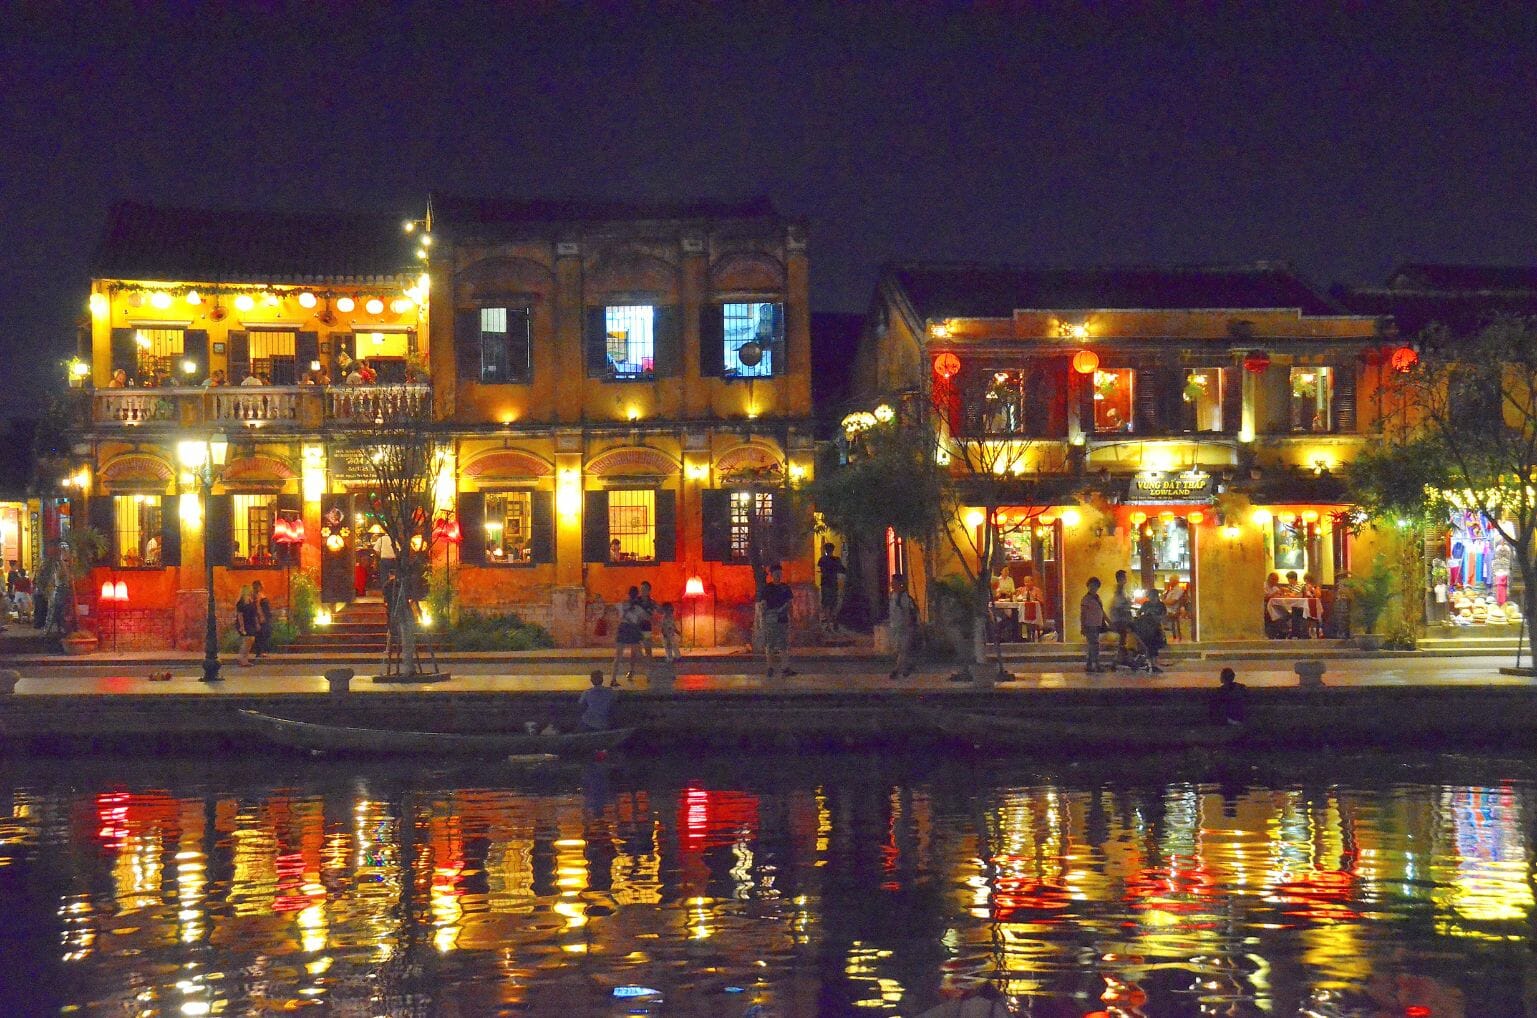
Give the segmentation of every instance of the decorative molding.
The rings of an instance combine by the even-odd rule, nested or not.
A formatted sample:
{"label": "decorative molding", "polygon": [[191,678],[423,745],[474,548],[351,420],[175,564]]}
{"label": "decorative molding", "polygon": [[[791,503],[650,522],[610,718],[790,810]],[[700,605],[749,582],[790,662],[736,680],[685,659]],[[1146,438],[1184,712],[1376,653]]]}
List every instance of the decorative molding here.
{"label": "decorative molding", "polygon": [[221,482],[227,487],[236,483],[279,483],[298,477],[297,472],[286,462],[270,455],[250,454],[231,461],[222,471]]}
{"label": "decorative molding", "polygon": [[748,470],[759,470],[783,469],[783,461],[773,448],[765,444],[749,444],[736,447],[720,455],[715,462],[715,470],[719,474]]}
{"label": "decorative molding", "polygon": [[479,455],[464,466],[463,471],[464,476],[480,479],[487,478],[501,479],[546,477],[553,473],[553,467],[538,456],[523,451],[507,449],[490,451]]}
{"label": "decorative molding", "polygon": [[140,486],[157,483],[162,486],[170,481],[174,475],[173,467],[160,457],[146,453],[126,453],[115,458],[101,467],[97,472],[97,481],[106,486]]}
{"label": "decorative molding", "polygon": [[657,475],[665,477],[678,474],[679,464],[666,454],[654,449],[643,447],[622,447],[601,453],[587,463],[586,473],[595,476],[636,475]]}

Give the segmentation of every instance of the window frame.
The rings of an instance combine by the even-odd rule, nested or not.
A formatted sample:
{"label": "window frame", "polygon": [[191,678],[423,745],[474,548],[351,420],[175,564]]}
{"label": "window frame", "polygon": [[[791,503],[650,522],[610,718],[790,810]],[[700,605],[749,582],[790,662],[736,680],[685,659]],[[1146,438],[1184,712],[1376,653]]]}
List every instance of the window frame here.
{"label": "window frame", "polygon": [[651,548],[649,557],[615,560],[610,557],[605,557],[605,564],[611,566],[648,566],[660,564],[658,553],[658,489],[654,486],[639,486],[635,487],[615,487],[606,489],[607,497],[607,531],[610,549],[614,540],[621,540],[621,553],[624,553],[624,536],[633,536],[615,532],[614,513],[616,509],[631,509],[640,507],[615,504],[615,496],[643,493],[648,496],[647,504],[648,514],[647,526]]}
{"label": "window frame", "polygon": [[[721,320],[720,334],[722,365],[721,378],[728,381],[753,381],[776,378],[784,374],[783,365],[774,362],[783,359],[785,339],[785,304],[784,300],[752,299],[725,299],[713,306],[719,308]],[[755,369],[745,370],[738,357],[740,348],[758,337],[758,333],[733,345],[729,327],[730,317],[728,309],[735,307],[750,309],[767,305],[776,308],[777,330],[763,345],[764,358]],[[769,370],[761,370],[766,364]],[[735,362],[738,368],[730,367]]]}
{"label": "window frame", "polygon": [[[286,386],[297,385],[308,369],[301,370],[298,358],[299,335],[302,329],[273,326],[249,326],[245,329],[247,348],[246,368],[248,373],[261,375],[257,372],[258,358],[256,353],[257,337],[287,336],[291,338],[291,353],[275,356],[269,352],[263,359],[268,366],[264,384],[271,386]],[[291,361],[293,377],[291,381],[277,381],[272,367],[273,363],[282,360]],[[244,379],[230,383],[237,384]]]}
{"label": "window frame", "polygon": [[[1089,378],[1091,411],[1090,426],[1087,430],[1088,434],[1095,437],[1137,434],[1136,419],[1138,370],[1130,366],[1118,367],[1105,365],[1097,368]],[[1113,429],[1101,427],[1099,421],[1099,405],[1107,401],[1100,397],[1101,375],[1126,376],[1127,392],[1124,402],[1126,409],[1124,420],[1121,426]]]}
{"label": "window frame", "polygon": [[[270,548],[272,527],[281,512],[280,495],[277,491],[254,490],[226,491],[230,499],[229,532],[229,562],[223,567],[234,570],[267,570],[283,568],[278,550]],[[251,562],[249,516],[249,511],[254,505],[247,505],[247,525],[243,532],[239,525],[238,499],[266,498],[270,500],[266,508],[270,514],[265,541],[273,557],[272,562],[267,564]],[[235,562],[242,534],[246,537],[244,562]]]}
{"label": "window frame", "polygon": [[[113,532],[109,536],[110,541],[111,569],[118,571],[158,571],[170,568],[165,563],[164,531],[166,504],[166,495],[141,492],[118,492],[111,495],[112,507]],[[121,538],[123,533],[119,520],[119,501],[123,499],[130,500],[131,504],[143,506],[153,500],[157,510],[157,525],[148,535],[161,542],[159,563],[152,565],[142,563],[143,543],[137,544],[137,553],[141,560],[137,565],[125,565]],[[138,515],[136,532],[143,532],[143,517]]]}
{"label": "window frame", "polygon": [[[653,382],[658,379],[657,366],[657,334],[660,303],[610,303],[606,302],[601,305],[604,313],[606,370],[605,377],[608,382]],[[612,358],[614,337],[611,321],[612,312],[622,309],[643,309],[650,310],[650,320],[648,330],[648,349],[640,364],[649,359],[651,365],[649,371],[621,372],[615,369],[615,362]],[[627,359],[634,351],[630,345],[632,341],[627,337],[623,340]]]}
{"label": "window frame", "polygon": [[[1289,433],[1295,435],[1308,435],[1329,434],[1335,432],[1334,406],[1335,369],[1333,365],[1290,365],[1287,375],[1287,420]],[[1297,376],[1299,372],[1314,372],[1315,376],[1314,384],[1318,387],[1311,399],[1313,415],[1321,417],[1322,427],[1315,428],[1308,424],[1293,424],[1299,417],[1299,407],[1307,410],[1309,397],[1297,395]]]}
{"label": "window frame", "polygon": [[[729,487],[726,502],[727,519],[726,524],[726,563],[733,565],[751,564],[751,545],[752,525],[755,520],[766,521],[767,526],[773,527],[777,505],[774,489],[759,486]],[[740,523],[737,518],[737,503],[740,496],[751,497],[752,509]],[[739,554],[737,537],[739,527],[745,530],[745,544]],[[759,501],[767,498],[766,513]]]}
{"label": "window frame", "polygon": [[[476,330],[479,367],[477,383],[484,385],[527,385],[533,382],[532,337],[533,307],[525,303],[486,303],[476,307],[477,325]],[[507,369],[503,378],[488,377],[487,336],[500,336]],[[513,322],[515,318],[522,321],[522,373],[515,377],[512,370],[514,342]],[[505,331],[501,333],[488,333],[485,329],[484,316],[486,311],[499,311],[503,312]]]}
{"label": "window frame", "polygon": [[[132,326],[135,349],[135,361],[141,386],[148,384],[159,370],[164,370],[174,382],[178,384],[182,374],[179,363],[185,356],[187,327],[179,325],[162,325],[141,324]],[[155,340],[148,337],[147,333],[174,334],[179,338],[175,352],[155,353]],[[141,336],[149,340],[148,345],[138,342]]]}
{"label": "window frame", "polygon": [[[519,496],[524,500],[527,511],[524,517],[525,523],[524,546],[526,550],[526,560],[514,561],[492,555],[489,546],[485,551],[483,559],[479,564],[498,569],[515,569],[532,568],[540,564],[536,559],[534,551],[535,544],[534,499],[536,489],[528,487],[500,487],[481,489],[482,503],[481,528],[483,533],[488,533],[487,522],[491,519],[490,506],[491,499],[496,497]],[[484,544],[489,545],[488,539]]]}

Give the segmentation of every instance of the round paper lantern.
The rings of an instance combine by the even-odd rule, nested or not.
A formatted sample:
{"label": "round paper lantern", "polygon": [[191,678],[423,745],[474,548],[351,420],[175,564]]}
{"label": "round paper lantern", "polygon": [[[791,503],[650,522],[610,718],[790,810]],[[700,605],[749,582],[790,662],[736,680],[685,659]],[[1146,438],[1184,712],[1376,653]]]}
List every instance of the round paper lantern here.
{"label": "round paper lantern", "polygon": [[1390,356],[1389,361],[1390,366],[1395,372],[1405,373],[1413,369],[1419,360],[1419,354],[1411,347],[1406,346],[1395,349]]}
{"label": "round paper lantern", "polygon": [[945,352],[938,355],[934,361],[934,369],[935,373],[946,379],[954,377],[960,371],[961,365],[959,358],[953,352]]}
{"label": "round paper lantern", "polygon": [[1198,511],[1191,511],[1187,516],[1188,522],[1192,525],[1198,525],[1202,523],[1205,517],[1203,512]]}
{"label": "round paper lantern", "polygon": [[1247,371],[1258,374],[1267,370],[1271,362],[1269,355],[1263,351],[1253,351],[1245,356],[1243,364]]}
{"label": "round paper lantern", "polygon": [[1080,350],[1073,356],[1072,365],[1076,372],[1083,375],[1091,375],[1098,369],[1100,361],[1097,353],[1091,350]]}

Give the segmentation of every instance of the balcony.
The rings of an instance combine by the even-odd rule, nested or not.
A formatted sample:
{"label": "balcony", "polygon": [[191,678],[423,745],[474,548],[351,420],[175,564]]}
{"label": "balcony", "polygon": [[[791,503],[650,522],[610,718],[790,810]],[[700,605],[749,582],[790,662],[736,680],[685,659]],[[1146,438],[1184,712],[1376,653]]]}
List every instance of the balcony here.
{"label": "balcony", "polygon": [[163,430],[208,425],[305,431],[326,427],[371,426],[378,423],[430,420],[433,404],[430,384],[386,384],[366,386],[290,386],[172,387],[152,389],[100,389],[89,393],[91,426],[104,430],[136,428]]}

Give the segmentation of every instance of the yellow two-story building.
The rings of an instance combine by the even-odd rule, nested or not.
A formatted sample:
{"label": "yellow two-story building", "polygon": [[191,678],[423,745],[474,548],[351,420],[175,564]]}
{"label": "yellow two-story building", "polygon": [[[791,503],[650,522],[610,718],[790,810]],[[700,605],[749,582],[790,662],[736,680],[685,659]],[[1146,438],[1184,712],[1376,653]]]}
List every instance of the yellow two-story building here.
{"label": "yellow two-story building", "polygon": [[[812,469],[809,321],[805,230],[763,203],[666,207],[447,200],[414,219],[169,209],[124,204],[115,209],[96,260],[81,348],[70,374],[82,401],[66,502],[51,501],[53,532],[86,518],[108,536],[109,561],[97,579],[125,580],[134,641],[193,646],[201,636],[204,554],[212,557],[219,605],[257,578],[281,605],[289,567],[312,574],[333,606],[378,588],[371,519],[375,506],[365,433],[379,421],[408,421],[436,431],[445,453],[444,533],[458,536],[435,547],[434,576],[447,572],[463,605],[521,612],[570,646],[605,638],[614,601],[645,580],[660,601],[678,601],[698,643],[738,641],[751,619],[753,537],[773,518],[776,492]],[[214,434],[230,449],[205,501],[197,472]],[[809,580],[809,539],[781,549],[793,582]]]}

